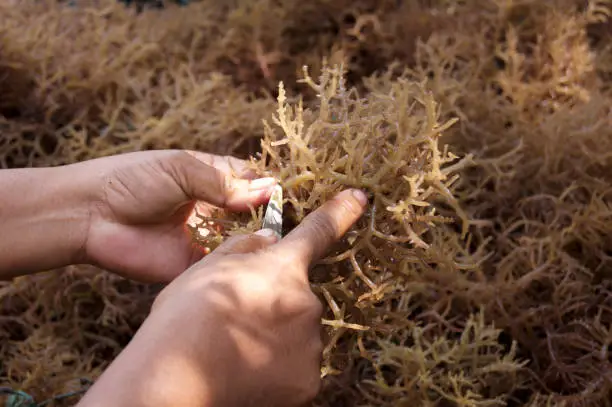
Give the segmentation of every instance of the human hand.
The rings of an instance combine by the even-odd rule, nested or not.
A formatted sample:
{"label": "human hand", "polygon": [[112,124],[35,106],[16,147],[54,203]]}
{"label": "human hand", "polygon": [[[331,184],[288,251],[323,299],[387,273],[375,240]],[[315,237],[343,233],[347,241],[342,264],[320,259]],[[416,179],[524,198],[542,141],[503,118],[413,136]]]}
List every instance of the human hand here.
{"label": "human hand", "polygon": [[156,299],[150,315],[127,348],[111,365],[81,402],[83,406],[113,405],[118,407],[213,406],[300,406],[314,399],[320,387],[320,362],[322,350],[320,323],[322,305],[310,289],[308,277],[309,267],[329,249],[363,213],[366,200],[361,192],[344,191],[305,218],[301,224],[278,243],[274,237],[256,234],[233,237],[178,277],[164,289]]}
{"label": "human hand", "polygon": [[246,172],[245,162],[231,157],[225,157],[196,152],[164,150],[123,154],[75,164],[69,168],[77,176],[83,177],[92,193],[87,235],[81,256],[85,261],[133,279],[148,282],[168,282],[204,256],[191,242],[185,230],[185,223],[197,202],[236,211],[248,210],[249,205],[256,207],[269,199],[274,180],[270,178],[251,182],[252,175]]}

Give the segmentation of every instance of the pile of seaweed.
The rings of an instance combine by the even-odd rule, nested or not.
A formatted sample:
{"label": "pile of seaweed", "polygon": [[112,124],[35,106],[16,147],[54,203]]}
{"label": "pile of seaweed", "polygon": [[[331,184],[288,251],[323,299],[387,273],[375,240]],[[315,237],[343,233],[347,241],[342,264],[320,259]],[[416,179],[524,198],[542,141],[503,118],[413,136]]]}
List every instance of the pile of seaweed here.
{"label": "pile of seaweed", "polygon": [[[311,271],[312,288],[326,305],[326,345],[322,370],[324,385],[315,406],[518,406],[606,406],[612,399],[612,153],[612,41],[612,3],[600,0],[436,0],[194,1],[185,6],[169,3],[162,8],[132,7],[113,0],[77,1],[42,0],[0,3],[0,167],[59,165],[134,150],[186,148],[250,158],[255,170],[281,179],[285,192],[288,229],[342,188],[355,185],[370,193],[368,211],[330,254]],[[39,400],[78,389],[83,379],[94,380],[128,342],[148,311],[156,288],[128,281],[99,269],[78,266],[24,277],[0,285],[0,385],[29,393]],[[241,217],[221,213],[235,224],[201,243],[260,226],[261,212]]]}

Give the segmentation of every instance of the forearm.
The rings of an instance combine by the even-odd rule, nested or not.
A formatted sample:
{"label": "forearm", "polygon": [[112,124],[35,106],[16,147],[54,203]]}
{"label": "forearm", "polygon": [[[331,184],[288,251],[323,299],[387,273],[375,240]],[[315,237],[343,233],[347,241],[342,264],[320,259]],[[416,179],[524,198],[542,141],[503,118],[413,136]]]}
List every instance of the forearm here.
{"label": "forearm", "polygon": [[[79,403],[77,407],[103,407],[107,406],[124,407],[162,407],[185,406],[212,407],[234,407],[234,405],[219,402],[215,394],[219,389],[206,379],[207,375],[202,369],[201,362],[193,351],[186,350],[185,345],[179,338],[183,333],[151,321],[149,317],[143,324],[130,343],[105,371]],[[215,348],[211,343],[214,339],[213,335],[199,339],[198,349]],[[229,362],[217,356],[212,364],[221,375],[223,370],[220,364]]]}
{"label": "forearm", "polygon": [[86,239],[89,208],[88,203],[89,199],[87,185],[83,185],[73,167],[56,167],[50,168],[9,169],[0,171],[0,279],[6,279],[21,275],[57,268],[79,261],[80,251]]}

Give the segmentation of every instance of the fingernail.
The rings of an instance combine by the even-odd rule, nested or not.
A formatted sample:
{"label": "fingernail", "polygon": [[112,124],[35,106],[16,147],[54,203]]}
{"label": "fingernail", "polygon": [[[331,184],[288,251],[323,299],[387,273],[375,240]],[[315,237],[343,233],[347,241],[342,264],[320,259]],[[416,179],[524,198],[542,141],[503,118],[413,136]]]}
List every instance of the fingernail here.
{"label": "fingernail", "polygon": [[272,238],[276,241],[277,240],[277,236],[274,230],[267,228],[256,231],[254,234],[260,236],[267,238]]}
{"label": "fingernail", "polygon": [[251,181],[249,185],[249,190],[253,191],[254,190],[263,190],[275,185],[277,182],[275,178],[271,177],[265,177],[267,178],[262,178]]}
{"label": "fingernail", "polygon": [[363,191],[356,189],[354,189],[351,191],[356,200],[362,205],[360,206],[366,206],[368,202],[368,199],[366,195]]}

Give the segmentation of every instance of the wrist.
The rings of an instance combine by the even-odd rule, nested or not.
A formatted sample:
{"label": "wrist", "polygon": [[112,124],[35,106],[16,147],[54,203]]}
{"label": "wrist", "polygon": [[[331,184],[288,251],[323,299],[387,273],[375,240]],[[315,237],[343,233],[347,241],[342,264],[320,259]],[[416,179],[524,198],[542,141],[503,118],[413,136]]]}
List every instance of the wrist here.
{"label": "wrist", "polygon": [[81,181],[81,177],[72,166],[2,170],[0,174],[0,189],[9,192],[0,197],[0,222],[4,228],[0,241],[0,278],[9,278],[25,274],[57,268],[81,262],[83,258],[83,247],[86,240],[89,219],[91,196],[88,184]]}
{"label": "wrist", "polygon": [[[172,328],[149,316],[141,326],[130,343],[105,371],[79,403],[77,407],[94,407],[112,405],[118,407],[170,407],[179,405],[209,407],[228,406],[218,402],[212,390],[213,385],[201,367],[198,356],[194,354],[191,345],[186,346],[181,335]],[[206,338],[201,338],[202,346],[206,346]]]}
{"label": "wrist", "polygon": [[89,260],[86,253],[86,247],[92,215],[93,208],[100,200],[99,192],[102,188],[100,178],[86,170],[85,166],[81,163],[52,168],[53,172],[51,176],[57,184],[54,192],[62,196],[54,206],[53,212],[58,219],[64,219],[66,226],[62,231],[68,240],[66,247],[66,252],[68,260],[67,264],[88,264]]}

